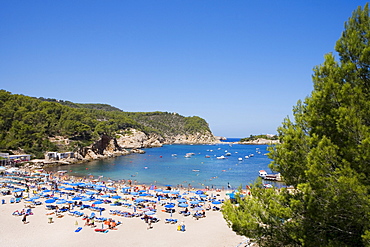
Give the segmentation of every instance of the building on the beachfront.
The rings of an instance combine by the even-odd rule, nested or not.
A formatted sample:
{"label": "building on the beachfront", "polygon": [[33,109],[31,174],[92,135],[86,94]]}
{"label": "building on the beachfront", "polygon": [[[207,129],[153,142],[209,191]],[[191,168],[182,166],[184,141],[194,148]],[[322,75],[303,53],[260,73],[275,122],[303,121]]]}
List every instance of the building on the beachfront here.
{"label": "building on the beachfront", "polygon": [[62,153],[54,152],[47,152],[45,155],[45,159],[48,160],[58,160],[70,158],[75,158],[75,156],[74,152],[66,152]]}
{"label": "building on the beachfront", "polygon": [[4,166],[5,165],[12,165],[19,162],[30,161],[31,159],[31,155],[27,154],[13,155],[9,155],[9,153],[0,153],[0,165]]}

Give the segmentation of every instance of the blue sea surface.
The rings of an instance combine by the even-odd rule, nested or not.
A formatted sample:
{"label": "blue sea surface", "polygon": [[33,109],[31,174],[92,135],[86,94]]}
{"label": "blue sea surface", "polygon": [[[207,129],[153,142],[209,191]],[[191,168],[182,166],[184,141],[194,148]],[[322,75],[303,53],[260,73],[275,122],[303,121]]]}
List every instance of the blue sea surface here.
{"label": "blue sea surface", "polygon": [[[259,170],[265,170],[269,173],[271,172],[267,165],[272,161],[267,156],[267,145],[249,145],[233,144],[223,143],[225,144],[207,145],[165,145],[162,147],[144,149],[146,154],[132,154],[115,158],[92,161],[87,163],[56,167],[52,168],[54,170],[68,170],[69,175],[86,176],[92,175],[96,177],[101,175],[105,179],[117,180],[128,179],[135,181],[139,184],[145,184],[149,185],[154,184],[160,186],[170,185],[174,186],[181,185],[185,187],[191,186],[197,188],[203,188],[207,186],[215,188],[227,188],[228,183],[234,188],[238,188],[240,185],[244,187],[257,179]],[[216,159],[222,155],[225,156],[225,159]],[[189,157],[185,157],[187,153],[194,153]],[[250,156],[254,155],[246,160],[245,156]],[[244,159],[240,162],[238,158]],[[225,155],[230,152],[230,156]]]}

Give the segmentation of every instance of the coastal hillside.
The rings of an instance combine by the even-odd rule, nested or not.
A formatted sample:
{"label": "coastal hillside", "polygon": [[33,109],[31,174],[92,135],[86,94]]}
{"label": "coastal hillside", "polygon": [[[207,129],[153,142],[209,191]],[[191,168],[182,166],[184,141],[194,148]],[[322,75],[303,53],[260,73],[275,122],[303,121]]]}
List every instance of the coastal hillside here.
{"label": "coastal hillside", "polygon": [[175,113],[159,112],[144,112],[138,113],[126,112],[112,106],[104,104],[82,104],[52,99],[38,98],[14,94],[0,89],[0,152],[21,153],[28,153],[37,158],[43,158],[45,153],[50,151],[61,152],[73,151],[84,156],[92,152],[96,155],[104,155],[108,149],[112,152],[125,152],[125,148],[137,148],[155,146],[170,143],[210,143],[216,141],[206,121],[199,117],[185,117]]}

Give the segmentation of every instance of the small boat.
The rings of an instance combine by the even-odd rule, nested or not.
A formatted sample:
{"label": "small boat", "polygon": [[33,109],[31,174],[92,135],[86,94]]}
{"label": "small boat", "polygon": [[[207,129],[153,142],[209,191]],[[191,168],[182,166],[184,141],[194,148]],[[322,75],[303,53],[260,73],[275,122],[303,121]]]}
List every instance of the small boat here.
{"label": "small boat", "polygon": [[227,152],[229,153],[224,154],[227,156],[231,156],[231,153]]}
{"label": "small boat", "polygon": [[210,156],[208,155],[206,155],[205,158],[210,158]]}
{"label": "small boat", "polygon": [[244,159],[240,157],[240,158],[237,159],[240,161],[242,161]]}
{"label": "small boat", "polygon": [[223,155],[218,157],[216,158],[218,159],[226,159]]}
{"label": "small boat", "polygon": [[264,170],[260,170],[259,172],[259,176],[263,178],[265,178],[267,176],[267,172]]}
{"label": "small boat", "polygon": [[194,172],[199,172],[201,170],[193,169],[195,170],[191,170]]}
{"label": "small boat", "polygon": [[245,156],[246,159],[250,158],[248,157],[250,156]]}

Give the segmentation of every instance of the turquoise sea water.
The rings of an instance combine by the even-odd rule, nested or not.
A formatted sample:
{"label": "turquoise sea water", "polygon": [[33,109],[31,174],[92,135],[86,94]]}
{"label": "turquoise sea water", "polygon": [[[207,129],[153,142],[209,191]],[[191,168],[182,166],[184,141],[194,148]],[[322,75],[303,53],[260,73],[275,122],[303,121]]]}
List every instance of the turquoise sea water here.
{"label": "turquoise sea water", "polygon": [[[136,180],[140,184],[145,184],[149,185],[154,184],[161,186],[168,185],[176,186],[181,185],[185,187],[189,185],[196,188],[203,188],[207,186],[215,188],[227,188],[229,182],[234,189],[241,185],[244,187],[257,179],[259,170],[265,170],[269,173],[271,172],[268,166],[270,160],[267,156],[267,145],[245,145],[224,143],[226,144],[208,145],[165,145],[159,148],[154,148],[144,149],[146,154],[133,154],[110,159],[99,160],[81,164],[56,167],[52,170],[68,170],[69,175],[87,176],[92,175],[96,177],[101,175],[105,179],[119,180],[124,179]],[[194,153],[190,158],[184,157],[188,153]],[[250,156],[250,153],[254,155],[247,160],[244,156]],[[227,159],[216,159],[222,155]],[[244,158],[240,162],[238,158]],[[225,155],[230,152],[230,156]]]}

